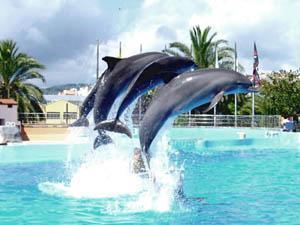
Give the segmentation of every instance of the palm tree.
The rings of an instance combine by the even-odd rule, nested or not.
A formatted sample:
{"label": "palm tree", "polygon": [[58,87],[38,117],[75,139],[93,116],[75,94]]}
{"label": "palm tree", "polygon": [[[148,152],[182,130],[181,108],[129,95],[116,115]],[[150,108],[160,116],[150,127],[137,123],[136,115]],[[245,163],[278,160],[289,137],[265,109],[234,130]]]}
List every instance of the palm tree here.
{"label": "palm tree", "polygon": [[[196,64],[197,64],[199,68],[211,68],[215,67],[216,47],[218,50],[218,61],[220,68],[232,69],[234,64],[234,49],[227,46],[228,41],[221,39],[214,41],[217,34],[216,32],[210,35],[211,27],[207,27],[202,31],[199,26],[194,26],[190,31],[190,35],[191,43],[190,47],[184,43],[178,42],[174,42],[169,44],[169,48],[162,51],[172,55],[180,56],[179,55],[187,57],[193,59]],[[239,70],[243,70],[243,69],[239,64]]]}
{"label": "palm tree", "polygon": [[[217,60],[220,68],[229,69],[233,69],[234,65],[234,61],[235,53],[234,49],[228,46],[228,41],[224,40],[225,39],[214,40],[218,34],[215,32],[210,35],[211,27],[207,27],[203,30],[201,30],[200,26],[194,26],[190,31],[191,47],[183,43],[179,42],[174,42],[169,44],[169,48],[162,51],[171,55],[184,56],[193,59],[199,68],[214,68],[216,59],[216,48],[218,52],[218,58]],[[231,104],[233,97],[231,96],[225,96],[223,100],[217,106],[220,112],[227,114],[233,113],[234,109],[234,105]],[[203,111],[208,105],[204,105],[193,110],[194,113],[199,113]],[[239,63],[238,67],[238,71],[243,71],[244,69]],[[239,95],[240,102],[242,105],[244,97]]]}
{"label": "palm tree", "polygon": [[40,103],[44,102],[43,94],[40,88],[33,84],[28,82],[29,80],[33,79],[37,79],[45,82],[44,76],[38,71],[45,68],[44,65],[40,64],[37,60],[31,57],[24,53],[19,53],[15,42],[11,40],[4,40],[0,42],[0,97],[5,98],[11,98],[15,99],[18,103],[18,112],[42,112],[41,108]]}

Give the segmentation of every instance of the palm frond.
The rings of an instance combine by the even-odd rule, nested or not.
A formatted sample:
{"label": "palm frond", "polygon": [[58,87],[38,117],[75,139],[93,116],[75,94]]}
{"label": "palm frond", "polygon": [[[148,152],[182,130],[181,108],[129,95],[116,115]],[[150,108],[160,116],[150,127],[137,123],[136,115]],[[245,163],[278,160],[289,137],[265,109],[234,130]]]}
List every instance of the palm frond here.
{"label": "palm frond", "polygon": [[191,52],[187,45],[183,44],[185,43],[177,42],[172,42],[174,43],[170,43],[169,46],[171,48],[173,48],[179,51],[185,56],[191,58],[192,56],[191,57]]}
{"label": "palm frond", "polygon": [[171,49],[165,49],[161,51],[163,52],[173,56],[179,56],[181,55],[177,52]]}
{"label": "palm frond", "polygon": [[18,101],[19,107],[19,111],[26,112],[33,112],[36,110],[40,112],[41,110],[39,104],[44,101],[43,94],[41,90],[36,86],[32,84],[28,83],[28,80],[34,79],[38,79],[45,82],[45,77],[39,72],[46,67],[39,63],[35,58],[31,57],[24,53],[18,53],[18,49],[15,42],[11,40],[0,41],[0,96],[5,97],[13,98]]}

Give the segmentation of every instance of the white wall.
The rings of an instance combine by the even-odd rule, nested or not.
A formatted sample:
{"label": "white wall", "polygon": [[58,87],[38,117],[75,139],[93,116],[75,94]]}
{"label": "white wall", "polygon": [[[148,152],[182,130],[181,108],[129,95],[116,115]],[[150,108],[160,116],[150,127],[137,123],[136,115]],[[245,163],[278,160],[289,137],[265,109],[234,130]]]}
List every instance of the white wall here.
{"label": "white wall", "polygon": [[11,109],[10,107],[9,109],[8,105],[0,105],[0,119],[4,119],[4,125],[7,121],[9,122],[13,122],[17,123],[18,121],[17,105],[12,105]]}

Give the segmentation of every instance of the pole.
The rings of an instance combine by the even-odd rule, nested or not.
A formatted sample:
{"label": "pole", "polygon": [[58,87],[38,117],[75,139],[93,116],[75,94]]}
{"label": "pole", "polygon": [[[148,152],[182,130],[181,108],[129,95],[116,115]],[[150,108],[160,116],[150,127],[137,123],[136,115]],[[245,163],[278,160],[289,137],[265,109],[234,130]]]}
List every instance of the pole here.
{"label": "pole", "polygon": [[216,105],[214,108],[214,127],[216,127]]}
{"label": "pole", "polygon": [[66,118],[65,116],[66,120],[66,124],[68,124],[68,116],[69,118],[68,109],[68,103],[66,103]]}
{"label": "pole", "polygon": [[254,123],[255,111],[255,96],[253,92],[252,94],[252,116],[251,127],[254,128],[254,124],[255,125]]}
{"label": "pole", "polygon": [[[254,88],[256,85],[257,74],[258,66],[258,55],[255,41],[254,44],[254,55],[253,72],[253,80],[252,84]],[[251,127],[253,128],[255,125],[255,95],[256,94],[252,93],[252,116]]]}
{"label": "pole", "polygon": [[119,45],[119,58],[123,57],[122,56],[122,42],[120,40]]}
{"label": "pole", "polygon": [[[217,44],[215,47],[215,68],[219,68],[218,57],[218,53]],[[214,116],[214,128],[216,125],[216,114],[217,112],[216,107],[218,106],[214,106],[213,110]]]}
{"label": "pole", "polygon": [[[237,127],[237,94],[234,94],[234,126]],[[235,42],[234,49],[235,53],[234,62],[234,70],[237,71],[237,47]]]}
{"label": "pole", "polygon": [[96,54],[97,59],[95,60],[97,60],[96,69],[96,78],[98,81],[99,75],[99,40],[97,40],[97,56]]}
{"label": "pole", "polygon": [[[141,119],[142,103],[142,96],[140,96],[138,101],[139,105],[139,116],[138,120],[139,120],[138,124],[140,125]],[[142,53],[142,44],[140,44],[140,53]]]}

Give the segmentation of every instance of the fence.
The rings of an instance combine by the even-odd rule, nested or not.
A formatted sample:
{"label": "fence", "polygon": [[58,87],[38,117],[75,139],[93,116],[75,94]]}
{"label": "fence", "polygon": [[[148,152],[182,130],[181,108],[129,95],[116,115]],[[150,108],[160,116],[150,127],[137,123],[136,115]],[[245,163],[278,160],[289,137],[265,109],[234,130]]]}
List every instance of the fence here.
{"label": "fence", "polygon": [[30,124],[34,125],[34,124],[38,125],[45,124],[54,125],[52,124],[59,125],[66,125],[70,124],[75,121],[78,117],[78,114],[73,112],[66,112],[62,113],[56,112],[54,113],[19,113],[19,122],[20,120],[22,124]]}
{"label": "fence", "polygon": [[193,114],[189,115],[187,114],[183,114],[178,117],[174,122],[174,126],[185,127],[196,127],[200,126],[221,127],[264,127],[275,128],[281,126],[281,117],[277,115],[271,115],[273,116],[265,115],[256,115],[253,117],[250,115],[237,115],[236,117],[233,115],[217,115]]}
{"label": "fence", "polygon": [[[233,115],[221,115],[199,114],[183,114],[176,118],[173,124],[176,127],[200,127],[202,126],[211,127],[262,127],[277,128],[281,126],[280,119],[281,117],[278,115],[256,115],[253,117],[250,115],[237,115],[236,117]],[[53,116],[49,114],[39,113],[19,113],[19,120],[24,124],[70,124],[78,118],[78,115],[68,115],[66,114],[62,115],[58,118],[53,118]],[[132,119],[134,126],[139,126],[143,116],[138,114],[132,114]]]}
{"label": "fence", "polygon": [[[281,119],[280,115],[256,115],[253,117],[250,115],[237,115],[236,117],[233,115],[222,115],[200,114],[183,114],[178,117],[174,120],[173,126],[178,127],[201,127],[203,126],[210,127],[262,127],[277,128],[281,127]],[[136,114],[132,116],[134,126],[139,126],[141,120],[138,118],[142,118],[143,116]]]}

